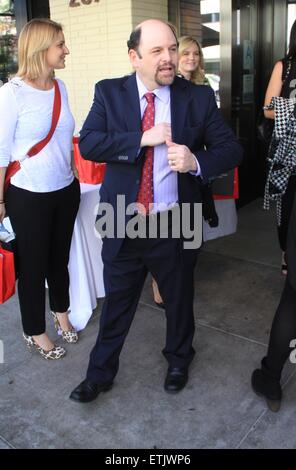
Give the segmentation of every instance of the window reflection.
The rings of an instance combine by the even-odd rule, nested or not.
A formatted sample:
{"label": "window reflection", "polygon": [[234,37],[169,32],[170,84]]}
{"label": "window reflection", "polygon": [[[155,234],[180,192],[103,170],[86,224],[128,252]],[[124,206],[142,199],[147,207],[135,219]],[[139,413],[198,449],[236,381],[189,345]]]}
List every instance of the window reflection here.
{"label": "window reflection", "polygon": [[287,37],[286,39],[287,49],[289,44],[290,34],[291,28],[296,18],[296,2],[291,2],[288,4],[287,15]]}
{"label": "window reflection", "polygon": [[17,71],[17,40],[16,23],[14,13],[14,2],[10,0],[0,0],[0,86],[7,82],[11,76]]}
{"label": "window reflection", "polygon": [[215,93],[218,106],[220,106],[220,97],[219,93],[220,79],[220,0],[200,0],[200,6],[202,25],[202,44],[205,63],[205,69],[206,75]]}

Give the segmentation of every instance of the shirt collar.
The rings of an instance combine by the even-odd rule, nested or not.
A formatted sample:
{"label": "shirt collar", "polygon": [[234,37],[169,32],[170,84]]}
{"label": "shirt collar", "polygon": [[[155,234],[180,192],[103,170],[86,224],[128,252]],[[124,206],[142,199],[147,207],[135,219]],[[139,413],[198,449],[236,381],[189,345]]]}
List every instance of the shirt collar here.
{"label": "shirt collar", "polygon": [[[164,103],[168,103],[168,102],[170,98],[170,87],[168,86],[162,86],[159,88],[157,88],[151,91],[156,95],[158,99]],[[136,73],[136,78],[139,96],[140,101],[144,96],[149,91],[140,79]]]}

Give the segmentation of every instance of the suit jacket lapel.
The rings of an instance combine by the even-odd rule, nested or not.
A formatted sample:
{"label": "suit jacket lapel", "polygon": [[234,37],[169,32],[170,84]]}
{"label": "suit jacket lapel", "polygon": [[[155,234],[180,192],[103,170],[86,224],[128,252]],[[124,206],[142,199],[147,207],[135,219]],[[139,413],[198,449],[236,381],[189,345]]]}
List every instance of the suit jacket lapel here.
{"label": "suit jacket lapel", "polygon": [[[187,86],[186,81],[176,78],[171,87],[171,113],[172,135],[172,139],[178,144],[184,125],[189,102],[189,89]],[[138,91],[136,80],[136,74],[134,73],[126,79],[122,87],[122,91],[124,115],[128,130],[133,131],[138,131],[141,127],[141,115]]]}
{"label": "suit jacket lapel", "polygon": [[123,107],[124,117],[129,131],[139,131],[141,128],[141,115],[139,98],[138,89],[136,81],[136,77],[135,73],[130,76],[127,79],[123,84],[122,92],[123,102]]}
{"label": "suit jacket lapel", "polygon": [[179,143],[180,139],[184,126],[190,98],[189,97],[189,88],[186,83],[186,81],[176,78],[171,87],[171,115],[172,135],[172,139],[174,143]]}

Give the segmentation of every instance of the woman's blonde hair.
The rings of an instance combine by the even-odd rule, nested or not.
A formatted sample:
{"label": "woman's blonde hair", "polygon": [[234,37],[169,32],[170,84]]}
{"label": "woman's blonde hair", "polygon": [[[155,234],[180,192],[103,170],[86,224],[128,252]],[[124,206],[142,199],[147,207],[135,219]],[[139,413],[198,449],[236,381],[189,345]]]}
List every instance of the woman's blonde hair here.
{"label": "woman's blonde hair", "polygon": [[199,65],[195,71],[193,71],[190,80],[191,81],[196,84],[204,84],[205,79],[204,68],[204,59],[201,45],[199,43],[197,40],[190,36],[184,36],[180,38],[179,39],[179,48],[178,52],[179,58],[183,55],[185,49],[186,49],[193,44],[197,45],[199,52],[200,62],[199,60]]}
{"label": "woman's blonde hair", "polygon": [[18,43],[18,54],[19,66],[17,74],[20,77],[25,77],[31,80],[37,79],[46,69],[46,53],[48,49],[53,43],[59,33],[62,32],[62,26],[58,23],[46,18],[35,18],[28,22],[23,28],[20,33]]}

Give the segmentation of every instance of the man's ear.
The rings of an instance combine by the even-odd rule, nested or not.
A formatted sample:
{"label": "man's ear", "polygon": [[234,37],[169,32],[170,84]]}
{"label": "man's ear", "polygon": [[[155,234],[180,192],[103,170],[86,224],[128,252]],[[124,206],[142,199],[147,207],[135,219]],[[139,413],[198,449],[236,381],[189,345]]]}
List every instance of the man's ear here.
{"label": "man's ear", "polygon": [[130,61],[134,69],[137,69],[138,67],[139,57],[137,53],[134,49],[130,49],[129,52],[128,51]]}

